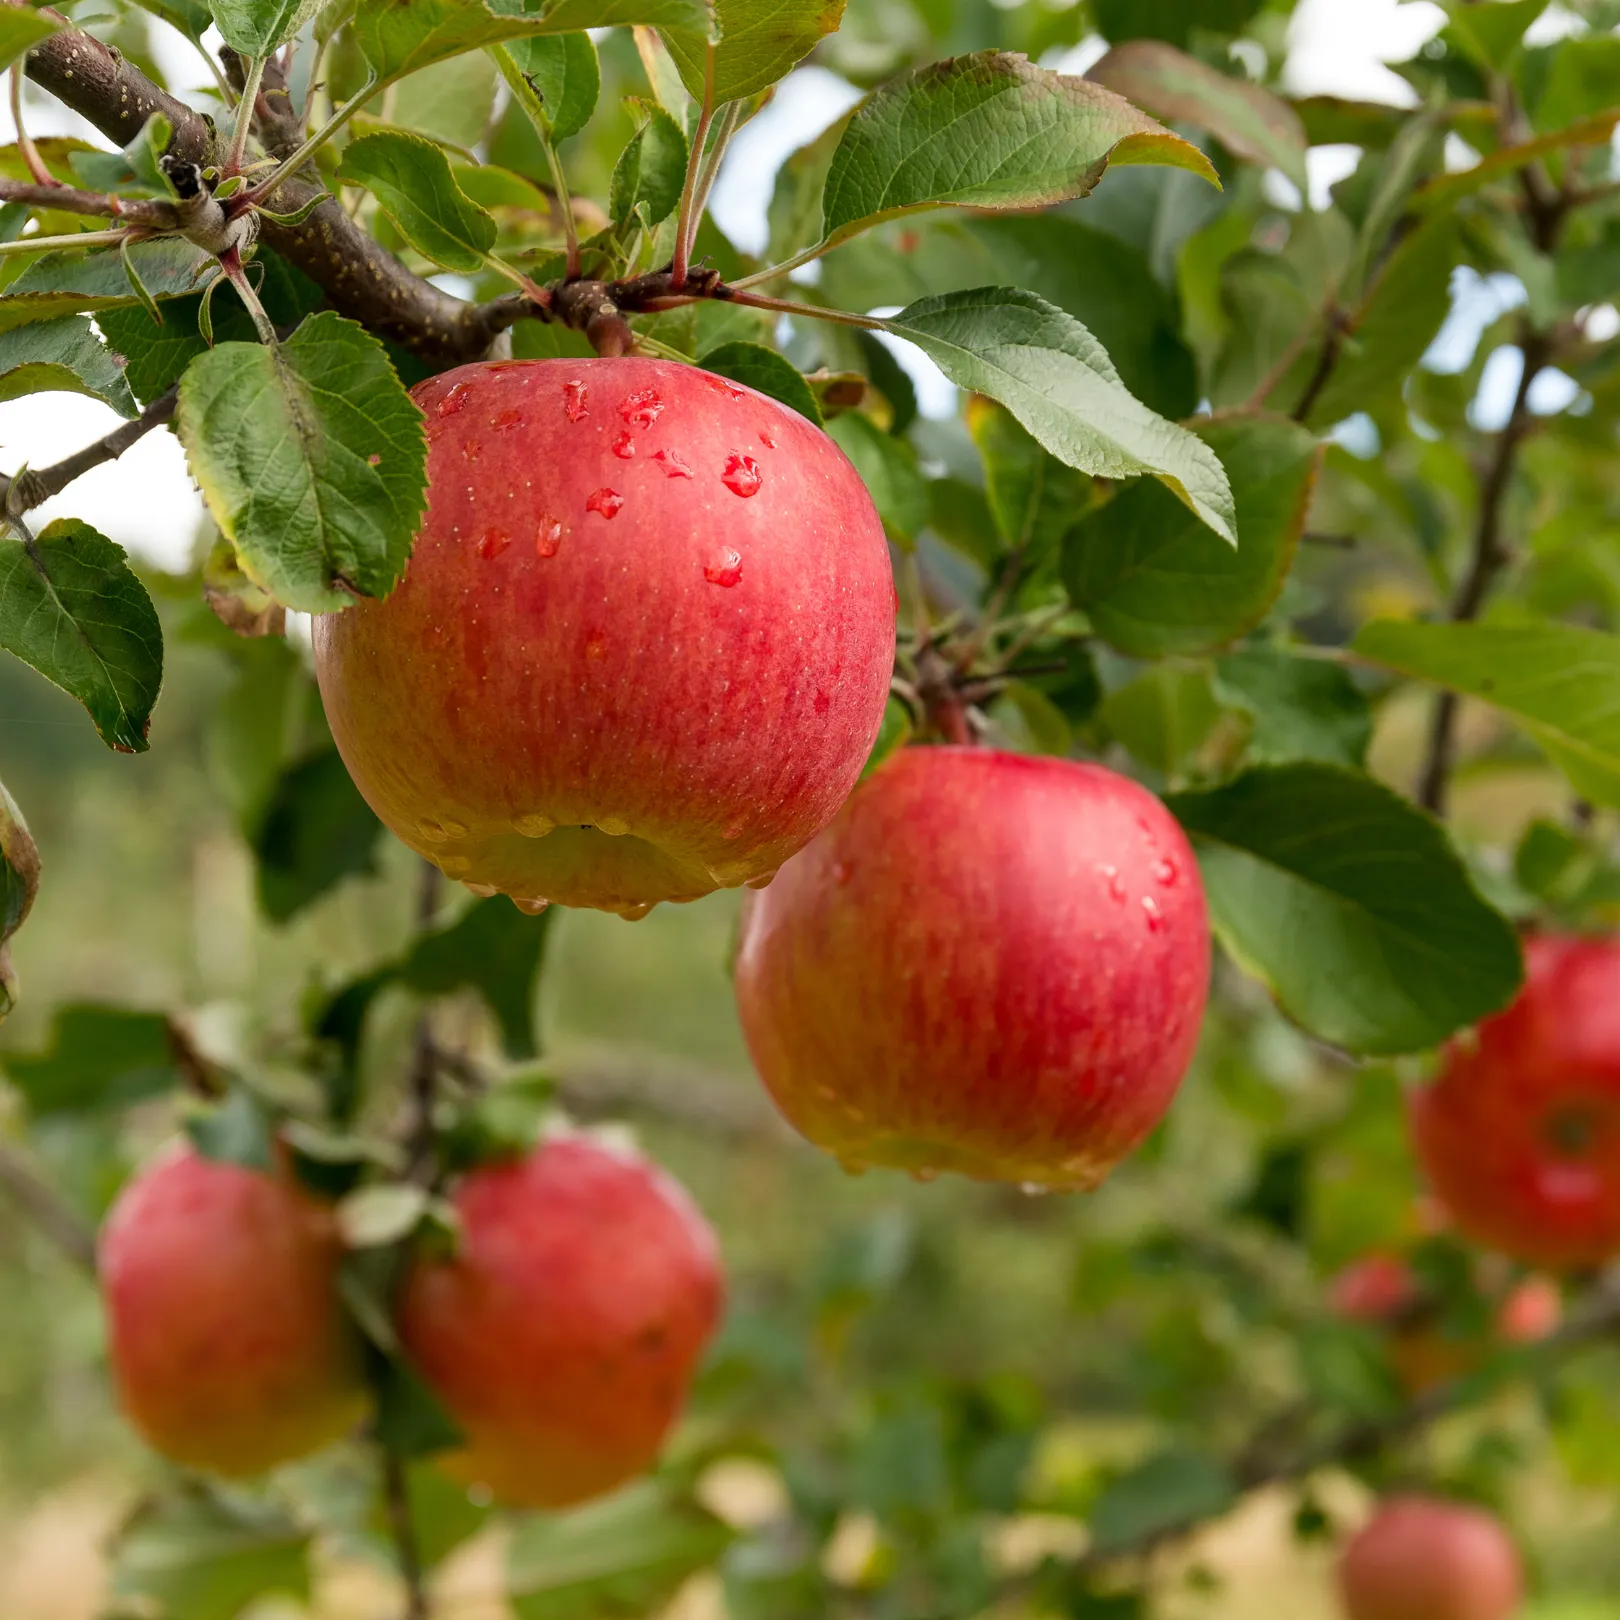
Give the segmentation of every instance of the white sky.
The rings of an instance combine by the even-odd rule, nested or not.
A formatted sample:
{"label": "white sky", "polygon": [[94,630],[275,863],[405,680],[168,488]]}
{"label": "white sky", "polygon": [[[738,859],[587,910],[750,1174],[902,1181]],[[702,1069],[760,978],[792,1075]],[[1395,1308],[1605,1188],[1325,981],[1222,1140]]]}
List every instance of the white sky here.
{"label": "white sky", "polygon": [[[1425,0],[1302,0],[1294,21],[1286,80],[1297,91],[1396,101],[1411,100],[1406,86],[1382,64],[1408,55],[1439,28],[1444,16]],[[59,515],[76,514],[154,564],[182,570],[190,559],[201,506],[172,433],[152,433],[120,460],[81,479],[37,514],[41,523]],[[738,136],[714,193],[716,219],[744,248],[756,249],[763,244],[765,209],[776,170],[787,154],[830,123],[851,103],[855,92],[831,74],[811,67],[788,77],[770,107]],[[56,392],[0,404],[0,468],[13,472],[21,463],[45,464],[108,432],[119,421],[109,408],[83,396]],[[92,132],[53,102],[30,111],[30,129],[35,134]],[[163,54],[177,90],[202,81],[203,69],[174,35],[174,49]],[[1312,191],[1317,193],[1334,174],[1334,155],[1325,149],[1316,160]],[[0,140],[12,139],[9,113],[0,110]],[[1557,28],[1555,12],[1540,28]],[[1082,65],[1074,60],[1063,63],[1071,72]]]}

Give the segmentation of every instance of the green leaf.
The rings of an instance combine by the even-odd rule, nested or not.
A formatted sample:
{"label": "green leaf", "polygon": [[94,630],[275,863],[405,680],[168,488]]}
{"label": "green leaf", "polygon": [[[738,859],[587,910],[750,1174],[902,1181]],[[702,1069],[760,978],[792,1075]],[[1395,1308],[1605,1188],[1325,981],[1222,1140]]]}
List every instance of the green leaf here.
{"label": "green leaf", "polygon": [[1360,410],[1374,409],[1399,391],[1438,333],[1451,309],[1451,273],[1463,256],[1457,221],[1445,214],[1406,234],[1385,262],[1352,319],[1331,376],[1310,412],[1311,423],[1327,427]]}
{"label": "green leaf", "polygon": [[947,216],[891,223],[838,248],[824,261],[820,290],[828,302],[843,309],[863,310],[998,283],[1028,290],[1071,315],[1100,337],[1126,388],[1153,411],[1175,418],[1192,413],[1199,397],[1193,357],[1180,335],[1180,318],[1174,299],[1155,277],[1147,257],[1121,239],[1059,214],[994,216]]}
{"label": "green leaf", "polygon": [[402,573],[425,505],[426,442],[422,416],[396,375],[381,342],[355,323],[327,310],[311,317],[282,345],[225,343],[193,360],[181,381],[176,425],[194,475],[222,532],[235,544],[246,573],[288,606],[317,613],[348,605],[343,585],[364,596],[386,596]]}
{"label": "green leaf", "polygon": [[200,42],[213,20],[210,6],[203,0],[135,0],[143,9],[168,22],[194,42]]}
{"label": "green leaf", "polygon": [[863,414],[850,410],[831,420],[826,430],[864,480],[889,536],[908,547],[930,519],[930,500],[927,486],[917,466],[915,453],[908,441],[885,433]]}
{"label": "green leaf", "polygon": [[662,37],[688,91],[701,104],[707,91],[715,106],[754,95],[776,83],[813,50],[822,38],[838,29],[846,0],[706,0],[710,20],[708,40],[685,29],[666,30]]}
{"label": "green leaf", "polygon": [[1238,1499],[1238,1486],[1226,1468],[1216,1460],[1201,1453],[1178,1450],[1159,1454],[1110,1482],[1091,1510],[1089,1522],[1094,1547],[1103,1555],[1186,1521],[1216,1518]]}
{"label": "green leaf", "polygon": [[443,268],[468,274],[481,270],[498,234],[493,217],[470,200],[456,183],[446,156],[436,144],[413,134],[390,131],[364,135],[347,146],[336,176],[339,183],[362,186],[374,196],[410,246]]}
{"label": "green leaf", "polygon": [[147,1501],[120,1529],[114,1554],[111,1587],[115,1599],[141,1599],[168,1620],[235,1620],[251,1603],[277,1593],[303,1603],[310,1597],[309,1532],[278,1508],[200,1485],[181,1485],[163,1498]]}
{"label": "green leaf", "polygon": [[1204,128],[1233,154],[1265,167],[1277,167],[1304,192],[1308,184],[1305,167],[1306,134],[1299,116],[1287,102],[1260,85],[1225,74],[1167,43],[1144,40],[1118,45],[1090,69],[1089,77],[1170,123],[1188,123]]}
{"label": "green leaf", "polygon": [[706,39],[709,28],[705,0],[556,0],[545,7],[519,0],[504,0],[498,7],[483,0],[360,0],[351,25],[357,42],[379,85],[465,52],[527,36],[575,32],[588,28],[641,24]]}
{"label": "green leaf", "polygon": [[602,1500],[565,1513],[529,1516],[515,1523],[507,1555],[507,1593],[519,1620],[636,1620],[659,1609],[689,1575],[715,1562],[733,1538],[732,1530],[698,1504],[656,1480],[642,1480]]}
{"label": "green leaf", "polygon": [[1542,747],[1584,796],[1605,806],[1620,806],[1620,636],[1562,625],[1436,624],[1385,620],[1367,624],[1352,643],[1358,655],[1410,677],[1432,681],[1462,695],[1484,700],[1517,721]]}
{"label": "green leaf", "polygon": [[594,111],[600,94],[600,65],[594,43],[586,32],[574,32],[514,41],[495,48],[495,59],[514,94],[551,141],[558,142],[582,131]]}
{"label": "green leaf", "polygon": [[79,520],[63,519],[51,523],[33,542],[10,534],[0,535],[0,645],[85,705],[103,741],[119,752],[145,752],[151,715],[163,677],[162,627],[145,588],[131,570],[122,549]]}
{"label": "green leaf", "polygon": [[13,5],[0,10],[0,70],[8,69],[27,51],[62,28],[65,20],[22,5]]}
{"label": "green leaf", "polygon": [[1103,725],[1138,760],[1169,778],[1208,737],[1219,715],[1208,673],[1160,664],[1107,695],[1096,712]]}
{"label": "green leaf", "polygon": [[252,842],[258,865],[258,895],[261,908],[270,919],[284,923],[349,875],[376,872],[376,848],[383,827],[355,787],[337,752],[328,748],[289,767],[275,782]]}
{"label": "green leaf", "polygon": [[1594,33],[1561,41],[1553,53],[1540,93],[1532,98],[1532,120],[1536,131],[1564,132],[1615,108],[1617,75],[1620,71],[1620,38],[1612,33]]}
{"label": "green leaf", "polygon": [[0,1063],[35,1117],[120,1109],[171,1089],[179,1079],[165,1015],[87,1003],[72,1003],[56,1008],[49,1045],[33,1054],[6,1053]]}
{"label": "green leaf", "polygon": [[1088,481],[1044,451],[1003,407],[979,394],[969,398],[965,414],[967,424],[984,466],[988,506],[1005,547],[1025,552],[1027,561],[1036,560],[1061,543],[1062,535],[1092,503],[1092,489]]}
{"label": "green leaf", "polygon": [[1525,33],[1547,8],[1549,0],[1498,0],[1495,4],[1480,5],[1464,0],[1447,0],[1445,9],[1450,20],[1448,34],[1479,66],[1500,74],[1519,53]]}
{"label": "green leaf", "polygon": [[450,927],[419,937],[399,970],[401,979],[420,994],[439,997],[468,985],[477,990],[499,1022],[505,1054],[513,1060],[529,1059],[539,1052],[533,989],[543,962],[554,912],[548,911],[535,918],[522,913],[503,895],[475,903]]}
{"label": "green leaf", "polygon": [[4,785],[0,782],[0,1024],[14,1008],[19,994],[18,980],[9,955],[8,942],[26,920],[37,894],[40,870],[38,851],[19,808]]}
{"label": "green leaf", "polygon": [[656,225],[673,213],[680,199],[688,157],[687,137],[672,117],[654,102],[638,98],[626,98],[627,104],[644,120],[623,149],[612,173],[609,212],[616,224],[623,228],[639,210],[644,224]]}
{"label": "green leaf", "polygon": [[1224,466],[1230,479],[1241,542],[1236,550],[1222,543],[1164,488],[1150,482],[1135,483],[1081,519],[1064,541],[1064,579],[1073,603],[1087,613],[1099,635],[1122,652],[1146,658],[1201,651],[1230,642],[1256,625],[1273,604],[1292,563],[1320,465],[1318,442],[1308,431],[1281,417],[1228,418],[1199,426],[1199,437]]}
{"label": "green leaf", "polygon": [[1440,825],[1390,790],[1358,772],[1313,763],[1257,768],[1214,792],[1179,794],[1169,803],[1196,845],[1217,935],[1235,961],[1270,987],[1287,1015],[1319,1038],[1360,1054],[1390,1054],[1422,1050],[1507,1003],[1523,976],[1518,940],[1510,923],[1481,899]]}
{"label": "green leaf", "polygon": [[1244,647],[1221,658],[1216,665],[1215,693],[1223,705],[1247,713],[1254,722],[1247,753],[1253,763],[1277,763],[1303,759],[1359,767],[1363,762],[1373,726],[1368,701],[1342,666],[1320,659],[1299,656],[1279,646]]}
{"label": "green leaf", "polygon": [[252,1092],[238,1084],[231,1086],[223,1100],[189,1115],[185,1122],[186,1133],[198,1153],[206,1159],[267,1172],[272,1171],[275,1165],[273,1124],[266,1107]]}
{"label": "green leaf", "polygon": [[1196,28],[1231,34],[1240,33],[1262,7],[1264,0],[1092,0],[1092,10],[1096,26],[1111,43],[1134,38],[1162,39],[1185,47]]}
{"label": "green leaf", "polygon": [[957,385],[999,400],[1046,449],[1070,466],[1092,475],[1119,478],[1149,473],[1159,478],[1225,541],[1238,543],[1232,492],[1219,459],[1198,436],[1150,412],[1125,389],[1104,349],[1083,325],[1032,294],[1008,288],[985,288],[917,301],[883,324],[885,329],[918,345]]}
{"label": "green leaf", "polygon": [[[87,252],[62,250],[41,255],[0,297],[0,332],[31,322],[139,304],[118,251]],[[177,236],[134,244],[127,253],[149,294],[160,300],[195,292],[202,273],[214,265],[213,257]]]}
{"label": "green leaf", "polygon": [[178,195],[159,161],[169,144],[174,130],[170,119],[162,112],[153,112],[133,140],[119,153],[89,151],[72,153],[69,160],[75,174],[83,185],[92,190],[124,195],[153,196],[172,199]]}
{"label": "green leaf", "polygon": [[288,40],[325,4],[327,0],[210,0],[213,16],[227,44],[240,53],[250,56],[266,56]]}
{"label": "green leaf", "polygon": [[408,1237],[416,1230],[428,1208],[430,1194],[426,1188],[411,1182],[379,1182],[359,1188],[342,1199],[337,1205],[336,1218],[346,1246],[353,1249],[389,1246]]}
{"label": "green leaf", "polygon": [[406,1458],[424,1457],[458,1446],[466,1440],[463,1432],[451,1417],[430,1387],[399,1359],[387,1358],[373,1379],[377,1406],[374,1426],[377,1439],[395,1453]]}
{"label": "green leaf", "polygon": [[114,357],[84,316],[71,316],[0,331],[0,402],[37,392],[70,391],[101,399],[126,418],[133,418],[138,411],[128,382]]}
{"label": "green leaf", "polygon": [[1216,183],[1213,168],[1197,149],[1097,84],[1039,69],[1017,54],[986,51],[921,67],[878,89],[854,111],[832,156],[822,199],[822,241],[830,246],[897,215],[935,207],[1026,209],[1088,195],[1110,164],[1154,163],[1189,169]]}
{"label": "green leaf", "polygon": [[815,394],[801,372],[775,350],[759,344],[739,340],[724,343],[702,355],[699,363],[705,370],[756,390],[783,403],[819,427],[823,425],[823,415]]}

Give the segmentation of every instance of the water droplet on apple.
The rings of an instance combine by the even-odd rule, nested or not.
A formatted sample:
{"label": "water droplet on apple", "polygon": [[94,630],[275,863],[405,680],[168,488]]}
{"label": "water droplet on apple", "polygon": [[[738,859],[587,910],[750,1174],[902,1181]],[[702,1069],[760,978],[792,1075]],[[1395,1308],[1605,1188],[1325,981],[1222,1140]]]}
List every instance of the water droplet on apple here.
{"label": "water droplet on apple", "polygon": [[716,553],[714,559],[704,566],[704,577],[709,583],[725,588],[735,587],[742,578],[742,558],[734,548],[722,547]]}
{"label": "water droplet on apple", "polygon": [[623,837],[629,833],[629,823],[623,818],[609,816],[600,818],[596,822],[597,829],[609,837]]}
{"label": "water droplet on apple", "polygon": [[500,411],[493,419],[492,423],[493,427],[499,430],[510,430],[521,427],[525,424],[526,419],[524,413],[519,409],[512,407]]}
{"label": "water droplet on apple", "polygon": [[836,884],[841,887],[849,883],[853,874],[852,866],[847,861],[838,861],[833,865],[832,872]]}
{"label": "water droplet on apple", "polygon": [[560,521],[543,515],[537,528],[535,547],[537,555],[544,560],[554,557],[558,552],[562,535],[562,525]]}
{"label": "water droplet on apple", "polygon": [[842,1171],[850,1177],[859,1177],[868,1173],[870,1166],[852,1157],[847,1157],[840,1155],[837,1161]]}
{"label": "water droplet on apple", "polygon": [[1025,1196],[1033,1198],[1045,1196],[1051,1192],[1051,1188],[1043,1183],[1032,1181],[1025,1181],[1020,1184],[1020,1190]]}
{"label": "water droplet on apple", "polygon": [[606,519],[611,520],[622,508],[625,503],[623,496],[610,488],[605,487],[594,491],[587,498],[585,504],[587,511],[598,513]]}
{"label": "water droplet on apple", "polygon": [[924,1167],[912,1168],[909,1173],[913,1180],[920,1183],[927,1184],[937,1180],[941,1172],[936,1167]]}
{"label": "water droplet on apple", "polygon": [[1165,926],[1165,921],[1157,901],[1151,895],[1142,898],[1141,904],[1147,919],[1147,924],[1150,932],[1161,932]]}
{"label": "water droplet on apple", "polygon": [[1127,899],[1126,887],[1115,866],[1105,864],[1098,867],[1099,874],[1107,880],[1108,893],[1115,902],[1122,903]]}
{"label": "water droplet on apple", "polygon": [[468,439],[463,443],[462,450],[464,458],[470,461],[477,461],[481,453],[481,443],[476,439]]}
{"label": "water droplet on apple", "polygon": [[768,449],[772,449],[776,448],[777,442],[773,435],[767,430],[762,429],[758,435],[761,443]]}
{"label": "water droplet on apple", "polygon": [[569,421],[576,423],[587,415],[587,386],[582,380],[571,380],[563,384],[563,398],[565,412]]}
{"label": "water droplet on apple", "polygon": [[465,837],[468,830],[465,825],[453,820],[425,817],[418,820],[418,832],[424,840],[433,843],[453,842]]}
{"label": "water droplet on apple", "polygon": [[486,560],[493,560],[502,554],[510,545],[512,539],[506,531],[496,526],[491,526],[484,531],[478,542],[478,554]]}
{"label": "water droplet on apple", "polygon": [[746,397],[745,391],[728,380],[711,373],[705,373],[705,381],[715,391],[724,394],[733,399],[741,399]]}
{"label": "water droplet on apple", "polygon": [[650,902],[624,908],[619,914],[625,921],[634,922],[644,919],[653,908]]}
{"label": "water droplet on apple", "polygon": [[1178,869],[1172,860],[1167,858],[1159,861],[1154,868],[1154,876],[1160,884],[1167,887],[1172,885],[1176,882],[1178,875]]}
{"label": "water droplet on apple", "polygon": [[439,401],[436,407],[436,416],[442,419],[455,415],[465,406],[470,391],[468,383],[460,382],[453,385]]}
{"label": "water droplet on apple", "polygon": [[635,428],[648,428],[662,413],[665,405],[653,389],[644,389],[631,394],[622,401],[618,408],[621,416],[628,425]]}
{"label": "water droplet on apple", "polygon": [[514,819],[512,826],[522,836],[528,838],[539,838],[549,835],[556,827],[556,821],[548,815],[536,812],[523,815]]}
{"label": "water droplet on apple", "polygon": [[587,635],[586,644],[586,654],[588,659],[594,660],[602,658],[605,654],[606,636],[599,630],[593,630]]}
{"label": "water droplet on apple", "polygon": [[739,838],[746,828],[747,822],[743,817],[737,817],[722,828],[722,837],[729,841]]}
{"label": "water droplet on apple", "polygon": [[613,454],[620,459],[633,459],[636,454],[635,442],[630,432],[626,429],[616,437],[611,446]]}
{"label": "water droplet on apple", "polygon": [[728,455],[721,481],[734,493],[743,498],[749,498],[756,494],[761,486],[762,476],[757,463],[753,457],[733,452]]}
{"label": "water droplet on apple", "polygon": [[499,892],[496,885],[479,882],[466,881],[463,886],[471,893],[480,898],[491,898]]}
{"label": "water droplet on apple", "polygon": [[772,870],[771,872],[746,880],[746,887],[755,890],[762,890],[768,887],[777,875],[777,870]]}
{"label": "water droplet on apple", "polygon": [[446,856],[439,859],[438,863],[443,871],[449,876],[459,876],[464,873],[471,870],[472,862],[470,858],[465,856]]}
{"label": "water droplet on apple", "polygon": [[837,1100],[837,1094],[832,1087],[824,1084],[815,1087],[815,1093],[820,1100],[828,1104],[834,1104]]}
{"label": "water droplet on apple", "polygon": [[689,479],[694,476],[689,465],[677,452],[670,450],[660,450],[655,452],[651,459],[660,466],[667,477]]}
{"label": "water droplet on apple", "polygon": [[541,914],[547,909],[550,903],[548,899],[531,897],[525,898],[512,897],[515,907],[527,915],[534,916]]}

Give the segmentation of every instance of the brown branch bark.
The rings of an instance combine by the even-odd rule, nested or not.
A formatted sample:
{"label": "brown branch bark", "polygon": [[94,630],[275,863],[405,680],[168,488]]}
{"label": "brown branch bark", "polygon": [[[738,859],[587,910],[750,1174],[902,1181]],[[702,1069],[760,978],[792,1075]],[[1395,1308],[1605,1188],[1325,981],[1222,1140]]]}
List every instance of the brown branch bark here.
{"label": "brown branch bark", "polygon": [[[1504,507],[1522,447],[1534,424],[1528,400],[1532,384],[1551,358],[1552,340],[1548,335],[1530,331],[1522,341],[1523,369],[1509,419],[1498,435],[1482,483],[1469,566],[1454,595],[1447,618],[1454,623],[1469,622],[1478,616],[1496,581],[1513,557],[1503,538]],[[1455,749],[1455,732],[1459,703],[1455,693],[1443,692],[1436,703],[1419,790],[1419,802],[1435,815],[1443,814]]]}
{"label": "brown branch bark", "polygon": [[82,215],[115,219],[124,223],[145,225],[158,229],[175,229],[181,223],[177,209],[162,200],[122,198],[107,194],[90,192],[59,184],[48,185],[0,179],[0,203],[18,203]]}
{"label": "brown branch bark", "polygon": [[[415,274],[349,219],[335,199],[328,199],[298,226],[280,226],[265,218],[261,238],[319,284],[332,307],[432,362],[449,365],[482,358],[497,335],[528,312],[524,299],[508,297],[481,306],[460,300]],[[174,128],[169,153],[180,160],[201,165],[213,160],[219,139],[212,123],[155,85],[126,59],[88,34],[70,27],[40,43],[26,57],[27,75],[121,146],[130,142],[153,112],[163,112]],[[277,212],[294,213],[319,193],[315,185],[296,177],[277,189]],[[0,4],[24,6],[28,0],[0,0]]]}
{"label": "brown branch bark", "polygon": [[176,409],[177,388],[173,388],[150,403],[140,415],[89,446],[45,468],[24,470],[11,480],[0,479],[0,492],[6,514],[20,516],[55,496],[75,480],[96,467],[119,457],[149,431],[170,421]]}

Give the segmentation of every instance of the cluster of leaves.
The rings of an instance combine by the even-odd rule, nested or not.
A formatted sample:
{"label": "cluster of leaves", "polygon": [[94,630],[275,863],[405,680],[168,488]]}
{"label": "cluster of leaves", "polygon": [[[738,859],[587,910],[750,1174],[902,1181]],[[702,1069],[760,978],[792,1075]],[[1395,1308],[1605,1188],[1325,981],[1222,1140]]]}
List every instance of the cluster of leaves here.
{"label": "cluster of leaves", "polygon": [[[239,173],[221,144],[199,166],[221,207],[262,196],[262,238],[246,267],[178,223],[107,244],[97,216],[13,202],[0,217],[0,398],[69,387],[140,423],[172,419],[220,537],[204,578],[220,615],[164,613],[169,635],[224,670],[205,744],[271,920],[287,923],[381,860],[380,828],[344,773],[279,610],[336,611],[399,580],[425,498],[425,436],[408,388],[447,357],[299,255],[298,214],[316,208],[389,251],[401,284],[450,271],[528,357],[590,352],[545,298],[579,274],[614,285],[693,257],[735,294],[627,316],[637,343],[761,388],[827,428],[866,479],[904,568],[901,686],[921,687],[928,653],[958,657],[984,733],[1012,747],[1107,756],[1163,791],[1195,843],[1225,957],[1268,990],[1287,1024],[1229,975],[1207,1040],[1205,1112],[1174,1122],[1087,1218],[1072,1305],[1102,1327],[1047,1380],[973,1365],[896,1379],[888,1338],[960,1305],[944,1228],[883,1213],[838,1231],[819,1268],[785,1291],[745,1291],[705,1386],[697,1430],[658,1479],[575,1514],[523,1520],[509,1546],[508,1594],[523,1617],[646,1613],[694,1570],[718,1568],[732,1615],[972,1616],[1007,1594],[1073,1616],[1143,1614],[1149,1582],[1111,1557],[1223,1512],[1257,1479],[1295,1479],[1320,1446],[1399,1420],[1405,1406],[1378,1336],[1324,1311],[1319,1277],[1368,1248],[1416,1242],[1396,1074],[1376,1061],[1424,1051],[1509,1000],[1520,979],[1517,922],[1608,923],[1620,894],[1609,813],[1620,808],[1620,519],[1606,472],[1620,416],[1614,310],[1620,227],[1609,140],[1620,118],[1620,16],[1589,0],[1566,36],[1535,44],[1541,0],[1451,1],[1446,28],[1409,64],[1412,109],[1285,95],[1276,86],[1289,5],[1270,0],[942,8],[893,0],[777,5],[758,0],[155,1],[148,9],[196,43],[217,24],[242,78],[272,70],[298,129],[262,124]],[[548,1099],[533,1011],[551,924],[493,898],[443,919],[347,981],[312,988],[297,1036],[216,1062],[174,1016],[87,1003],[59,1007],[48,1040],[3,1062],[32,1134],[115,1133],[128,1111],[178,1089],[202,1151],[265,1164],[274,1123],[310,1180],[343,1199],[355,1315],[373,1330],[388,1447],[415,1459],[451,1432],[394,1354],[375,1304],[405,1243],[449,1220],[392,1135],[387,1007],[473,991],[496,1033],[494,1072],[449,1073],[432,1131],[441,1169],[533,1137]],[[122,1535],[117,1600],[177,1620],[227,1620],[268,1590],[305,1598],[315,1541],[388,1554],[368,1462],[356,1450],[278,1484],[274,1502],[187,1485],[154,1498]],[[0,644],[79,701],[109,747],[144,751],[164,669],[164,623],[120,547],[74,519],[31,533],[18,478],[0,545]],[[809,51],[868,93],[781,168],[761,257],[741,253],[700,210],[727,142]],[[162,154],[189,137],[160,111],[117,153],[61,138],[0,152],[0,179],[38,178],[173,211],[184,201]],[[1437,690],[1467,701],[1469,752],[1452,797],[1532,778],[1542,812],[1512,844],[1441,824],[1453,710],[1430,743],[1426,807],[1392,786],[1425,775],[1413,701]],[[1539,1415],[1575,1481],[1612,1487],[1613,1392],[1604,1370],[1534,1375]],[[1489,1420],[1454,1454],[1398,1466],[1497,1499],[1532,1446],[1520,1425]],[[33,904],[40,864],[19,812],[0,790],[0,1017],[17,995],[5,945]],[[429,1566],[479,1530],[488,1512],[415,1464],[409,1487]],[[1469,1259],[1443,1239],[1417,1255],[1446,1312],[1468,1321],[1484,1308]],[[726,1513],[714,1480],[747,1456],[787,1486],[765,1515]],[[923,417],[894,340],[919,349],[962,393],[958,417]],[[1512,286],[1515,301],[1461,347],[1437,339],[1468,285]],[[53,15],[0,7],[0,62],[51,40]],[[1111,46],[1083,79],[1031,64],[1095,28]],[[1354,171],[1311,201],[1312,147],[1353,145]],[[141,14],[122,10],[94,32],[149,67]],[[1044,1553],[997,1552],[1002,1528],[1056,1520]],[[879,754],[930,722],[927,703],[894,703]],[[1198,1209],[1174,1189],[1240,1132]],[[1503,411],[1485,381],[1519,357],[1518,397]],[[1298,1534],[1323,1533],[1323,1507],[1301,1486]],[[1480,1376],[1479,1395],[1527,1369],[1511,1357]],[[1385,1465],[1345,1448],[1376,1484]],[[1133,1414],[1110,1438],[1097,1413]]]}

